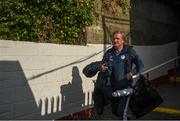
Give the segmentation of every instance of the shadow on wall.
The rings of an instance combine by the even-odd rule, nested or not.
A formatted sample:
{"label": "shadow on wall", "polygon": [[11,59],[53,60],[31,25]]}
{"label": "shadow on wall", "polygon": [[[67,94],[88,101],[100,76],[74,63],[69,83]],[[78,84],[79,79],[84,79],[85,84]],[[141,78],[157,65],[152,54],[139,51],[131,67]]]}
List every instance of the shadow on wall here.
{"label": "shadow on wall", "polygon": [[79,111],[84,107],[85,107],[85,94],[83,93],[82,84],[82,80],[79,73],[79,70],[77,66],[74,66],[72,69],[72,81],[65,85],[63,85],[60,87],[60,91],[62,96],[61,102],[62,108],[61,106],[61,111],[65,113],[70,110],[72,110],[71,112],[73,113]]}
{"label": "shadow on wall", "polygon": [[[74,113],[79,112],[85,109],[91,105],[92,105],[92,101],[90,101],[92,94],[90,95],[91,92],[86,93],[88,94],[83,93],[82,84],[82,80],[80,75],[79,70],[77,66],[73,66],[72,71],[72,79],[68,84],[62,85],[60,87],[60,91],[61,97],[57,96],[56,98],[52,97],[51,99],[46,98],[44,101],[46,103],[42,105],[45,105],[45,110],[44,114],[43,119],[52,119],[54,118],[52,117],[57,117],[53,119],[64,119],[66,120],[79,119],[86,119],[86,117],[84,117],[81,115],[73,115]],[[41,101],[40,100],[41,104],[43,103],[42,99]],[[87,102],[86,104],[84,103]]]}
{"label": "shadow on wall", "polygon": [[82,80],[79,74],[79,69],[75,66],[73,67],[72,72],[72,81],[66,85],[63,85],[59,88],[61,88],[60,96],[54,97],[48,97],[48,96],[44,99],[36,100],[26,78],[22,68],[19,62],[17,61],[0,61],[0,120],[24,119],[56,119],[69,114],[69,112],[73,113],[78,112],[84,109],[87,105],[85,107],[85,94],[83,93],[82,86]]}
{"label": "shadow on wall", "polygon": [[[60,87],[60,91],[61,97],[58,96],[56,99],[52,98],[51,99],[49,102],[48,99],[46,99],[45,104],[46,105],[45,114],[44,119],[48,119],[45,117],[49,116],[50,117],[56,117],[56,119],[65,120],[70,120],[83,119],[87,119],[87,117],[83,117],[85,116],[77,113],[85,109],[91,105],[92,105],[92,94],[89,94],[93,92],[89,92],[86,94],[84,93],[82,87],[82,80],[80,75],[79,70],[77,66],[73,66],[72,71],[72,79],[68,84],[62,85]],[[48,110],[50,108],[50,112],[49,114]],[[48,106],[50,103],[50,107],[48,108]]]}
{"label": "shadow on wall", "polygon": [[[22,119],[26,117],[24,116],[28,116],[29,119],[34,119],[40,116],[41,115],[40,113],[41,107],[38,107],[35,101],[34,97],[30,88],[27,82],[27,80],[25,76],[21,66],[19,62],[17,61],[0,61],[0,120],[7,119]],[[33,113],[35,113],[37,117],[31,117]]]}

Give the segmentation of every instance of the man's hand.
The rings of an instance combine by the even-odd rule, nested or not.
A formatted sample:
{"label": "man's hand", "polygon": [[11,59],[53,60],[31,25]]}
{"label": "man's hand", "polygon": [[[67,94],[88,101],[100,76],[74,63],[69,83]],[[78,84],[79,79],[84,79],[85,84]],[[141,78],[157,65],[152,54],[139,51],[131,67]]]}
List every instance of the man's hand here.
{"label": "man's hand", "polygon": [[127,79],[130,80],[131,79],[133,75],[132,72],[129,72],[127,75]]}
{"label": "man's hand", "polygon": [[99,71],[104,72],[107,70],[108,70],[108,68],[106,64],[102,64],[99,70]]}

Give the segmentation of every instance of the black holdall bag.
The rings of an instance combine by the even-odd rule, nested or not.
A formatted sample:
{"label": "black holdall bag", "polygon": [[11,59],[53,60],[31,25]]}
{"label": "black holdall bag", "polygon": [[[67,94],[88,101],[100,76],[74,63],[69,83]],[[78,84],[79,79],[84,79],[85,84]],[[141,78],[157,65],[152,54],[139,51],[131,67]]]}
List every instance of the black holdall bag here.
{"label": "black holdall bag", "polygon": [[98,71],[98,70],[102,64],[102,61],[95,61],[97,62],[93,62],[87,65],[83,68],[83,73],[85,76],[90,78],[96,75]]}
{"label": "black holdall bag", "polygon": [[95,61],[97,62],[93,62],[87,65],[83,68],[83,73],[86,77],[90,78],[94,76],[98,73],[98,75],[96,81],[94,83],[95,85],[93,94],[94,106],[98,115],[102,115],[103,114],[104,106],[108,105],[109,103],[109,99],[110,98],[106,97],[110,95],[112,91],[111,90],[111,85],[108,85],[107,82],[108,81],[107,78],[107,73],[102,72],[98,72],[100,67],[103,63],[102,61]]}
{"label": "black holdall bag", "polygon": [[141,117],[150,112],[157,107],[163,102],[163,100],[156,89],[155,89],[149,81],[145,80],[144,76],[142,75],[141,74],[139,79],[134,87],[134,92],[131,96],[129,106],[132,112],[135,116],[137,118]]}

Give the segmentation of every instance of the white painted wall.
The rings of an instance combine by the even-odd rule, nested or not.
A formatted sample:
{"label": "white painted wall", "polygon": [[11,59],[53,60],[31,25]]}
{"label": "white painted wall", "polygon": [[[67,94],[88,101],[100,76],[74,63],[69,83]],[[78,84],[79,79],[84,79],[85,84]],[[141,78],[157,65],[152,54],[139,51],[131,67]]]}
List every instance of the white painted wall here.
{"label": "white painted wall", "polygon": [[[82,74],[82,70],[84,66],[94,61],[98,61],[102,59],[104,45],[96,45],[90,44],[86,46],[58,45],[56,44],[38,43],[1,40],[0,43],[0,119],[56,119],[74,112],[77,112],[86,108],[87,108],[93,104],[92,99],[93,84],[92,80],[96,80],[96,77],[91,78],[87,78]],[[176,56],[177,52],[176,53],[177,48],[176,43],[172,43],[167,45],[157,46],[133,46],[137,51],[143,60],[145,65],[145,70],[150,68]],[[163,74],[168,71],[163,71],[164,69],[167,70],[172,64],[167,67],[165,67],[151,74],[151,78],[154,78]]]}
{"label": "white painted wall", "polygon": [[[171,43],[162,45],[152,46],[134,46],[134,48],[142,59],[144,64],[145,65],[144,70],[145,71],[149,69],[165,62],[176,57],[177,55],[177,42],[175,42]],[[174,66],[174,62],[170,63],[149,73],[150,79],[153,79],[163,75],[167,74],[167,70],[170,68],[172,69]],[[176,63],[177,65],[177,62]]]}

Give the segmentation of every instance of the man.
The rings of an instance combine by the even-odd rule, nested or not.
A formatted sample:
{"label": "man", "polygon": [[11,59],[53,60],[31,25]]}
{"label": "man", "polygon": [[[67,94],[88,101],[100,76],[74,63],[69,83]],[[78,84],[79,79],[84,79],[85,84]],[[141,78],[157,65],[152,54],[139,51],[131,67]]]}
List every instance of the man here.
{"label": "man", "polygon": [[[112,44],[113,46],[111,49],[107,50],[108,51],[104,54],[103,61],[106,64],[102,64],[99,70],[101,72],[107,72],[108,70],[109,78],[111,83],[112,89],[113,92],[117,90],[120,90],[125,89],[131,87],[131,79],[133,74],[139,73],[143,66],[142,62],[139,57],[136,53],[134,49],[130,46],[126,44],[125,43],[125,36],[123,32],[119,31],[115,31],[113,34]],[[121,96],[123,97],[118,97],[112,98],[111,103],[112,109],[112,113],[119,117],[121,119],[123,119],[123,116],[126,104],[128,97],[126,96]],[[134,70],[132,70],[133,63],[135,66]]]}

